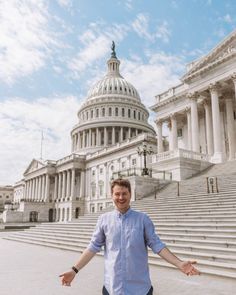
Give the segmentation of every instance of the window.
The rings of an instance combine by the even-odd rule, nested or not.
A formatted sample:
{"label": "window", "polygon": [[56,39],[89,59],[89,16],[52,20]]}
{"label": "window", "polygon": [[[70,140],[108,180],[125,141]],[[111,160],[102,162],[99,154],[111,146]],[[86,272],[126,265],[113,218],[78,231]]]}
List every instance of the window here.
{"label": "window", "polygon": [[96,195],[96,185],[92,185],[91,189],[92,193],[92,194],[93,199]]}
{"label": "window", "polygon": [[126,168],[125,167],[125,162],[122,162],[122,169]]}
{"label": "window", "polygon": [[125,115],[125,110],[126,109],[122,108],[122,117],[126,116]]}
{"label": "window", "polygon": [[103,172],[103,168],[100,168],[100,174],[104,173]]}
{"label": "window", "polygon": [[104,189],[102,188],[104,188],[102,183],[101,185],[100,183],[99,188],[99,196],[102,197],[103,197],[103,195]]}
{"label": "window", "polygon": [[93,110],[91,110],[90,115],[92,119],[93,117]]}
{"label": "window", "polygon": [[109,107],[109,116],[112,116],[112,109],[113,108]]}
{"label": "window", "polygon": [[95,176],[95,170],[92,170],[92,175]]}
{"label": "window", "polygon": [[138,120],[140,120],[140,112],[138,112]]}
{"label": "window", "polygon": [[130,119],[130,117],[131,112],[129,108],[128,110],[128,116]]}
{"label": "window", "polygon": [[136,111],[134,109],[133,116],[134,114],[134,119],[136,119]]}
{"label": "window", "polygon": [[177,137],[182,137],[182,128],[178,128],[180,129],[177,129]]}
{"label": "window", "polygon": [[104,118],[105,114],[105,108],[102,108],[102,115]]}
{"label": "window", "polygon": [[96,109],[96,117],[99,117],[99,109]]}
{"label": "window", "polygon": [[136,159],[132,159],[132,166],[136,166]]}
{"label": "window", "polygon": [[86,112],[86,118],[88,121],[88,112]]}
{"label": "window", "polygon": [[118,116],[118,108],[116,106],[115,111],[115,116]]}

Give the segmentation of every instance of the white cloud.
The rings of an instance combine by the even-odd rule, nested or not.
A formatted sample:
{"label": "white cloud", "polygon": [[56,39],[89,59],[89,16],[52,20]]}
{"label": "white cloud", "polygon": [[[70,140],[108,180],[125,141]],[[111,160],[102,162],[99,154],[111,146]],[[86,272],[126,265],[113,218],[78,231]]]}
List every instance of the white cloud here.
{"label": "white cloud", "polygon": [[20,98],[13,98],[0,103],[0,168],[0,184],[12,184],[23,176],[23,173],[33,158],[40,158],[40,143],[42,129],[44,134],[43,149],[43,159],[58,159],[63,156],[70,153],[71,149],[70,131],[77,122],[76,114],[80,106],[77,99],[72,96],[64,97],[42,98],[33,102],[27,101]]}
{"label": "white cloud", "polygon": [[120,25],[114,24],[108,29],[104,30],[105,25],[102,23],[91,23],[90,28],[83,33],[79,38],[82,45],[82,47],[74,58],[72,58],[68,64],[68,68],[73,71],[73,78],[80,78],[81,74],[83,74],[83,71],[92,65],[94,67],[97,65],[94,63],[107,55],[110,49],[111,45],[111,41],[114,40],[117,42],[121,41],[127,33],[128,27],[124,25]]}
{"label": "white cloud", "polygon": [[72,0],[57,0],[57,2],[58,2],[60,6],[69,8],[72,7]]}
{"label": "white cloud", "polygon": [[226,14],[223,18],[224,21],[229,24],[233,23],[233,21],[232,17],[228,14]]}
{"label": "white cloud", "polygon": [[140,94],[142,100],[146,106],[152,106],[155,102],[154,96],[158,94],[179,83],[181,83],[179,79],[185,68],[185,63],[183,59],[179,57],[168,55],[162,52],[158,53],[153,53],[147,52],[146,57],[148,58],[148,62],[144,62],[141,60],[127,60],[122,63],[123,72],[122,73],[123,76],[136,87]]}
{"label": "white cloud", "polygon": [[0,1],[0,79],[6,83],[11,84],[17,79],[28,75],[38,70],[43,67],[50,53],[50,46],[55,42],[48,30],[48,10],[44,0],[30,0],[22,1],[12,0],[10,1]]}
{"label": "white cloud", "polygon": [[156,32],[154,36],[157,38],[161,39],[162,41],[166,43],[169,42],[169,38],[171,34],[171,32],[169,28],[168,29],[168,25],[167,21],[163,21],[163,23],[159,25]]}
{"label": "white cloud", "polygon": [[140,13],[132,23],[131,25],[133,29],[140,37],[148,40],[152,42],[156,42],[156,39],[160,39],[164,42],[167,43],[171,34],[171,30],[167,27],[169,26],[167,21],[163,21],[162,23],[158,25],[154,33],[150,33],[149,22],[149,16],[146,14]]}

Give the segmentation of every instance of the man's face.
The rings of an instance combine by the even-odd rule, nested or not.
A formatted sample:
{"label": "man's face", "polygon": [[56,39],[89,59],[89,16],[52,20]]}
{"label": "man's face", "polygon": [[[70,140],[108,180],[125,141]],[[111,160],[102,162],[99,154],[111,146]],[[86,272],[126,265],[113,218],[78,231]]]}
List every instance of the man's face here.
{"label": "man's face", "polygon": [[129,209],[130,205],[131,195],[128,189],[128,188],[122,186],[116,185],[113,188],[113,190],[112,197],[116,207],[121,213],[124,213]]}

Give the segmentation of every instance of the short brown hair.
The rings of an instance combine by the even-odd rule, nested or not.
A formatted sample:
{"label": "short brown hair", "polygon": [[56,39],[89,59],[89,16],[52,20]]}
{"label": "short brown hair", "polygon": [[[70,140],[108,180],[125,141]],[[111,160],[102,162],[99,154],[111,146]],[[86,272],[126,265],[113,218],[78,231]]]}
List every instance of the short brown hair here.
{"label": "short brown hair", "polygon": [[111,186],[111,194],[113,193],[113,189],[115,185],[122,186],[122,187],[126,187],[128,190],[130,194],[131,192],[131,185],[129,180],[125,179],[116,179],[112,181]]}

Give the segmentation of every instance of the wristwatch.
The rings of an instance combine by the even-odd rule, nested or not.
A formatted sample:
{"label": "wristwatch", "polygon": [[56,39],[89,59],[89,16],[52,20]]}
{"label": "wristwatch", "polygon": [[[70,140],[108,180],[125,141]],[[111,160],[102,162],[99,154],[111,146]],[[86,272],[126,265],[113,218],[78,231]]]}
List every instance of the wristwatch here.
{"label": "wristwatch", "polygon": [[75,266],[72,266],[72,270],[77,274],[79,271]]}

